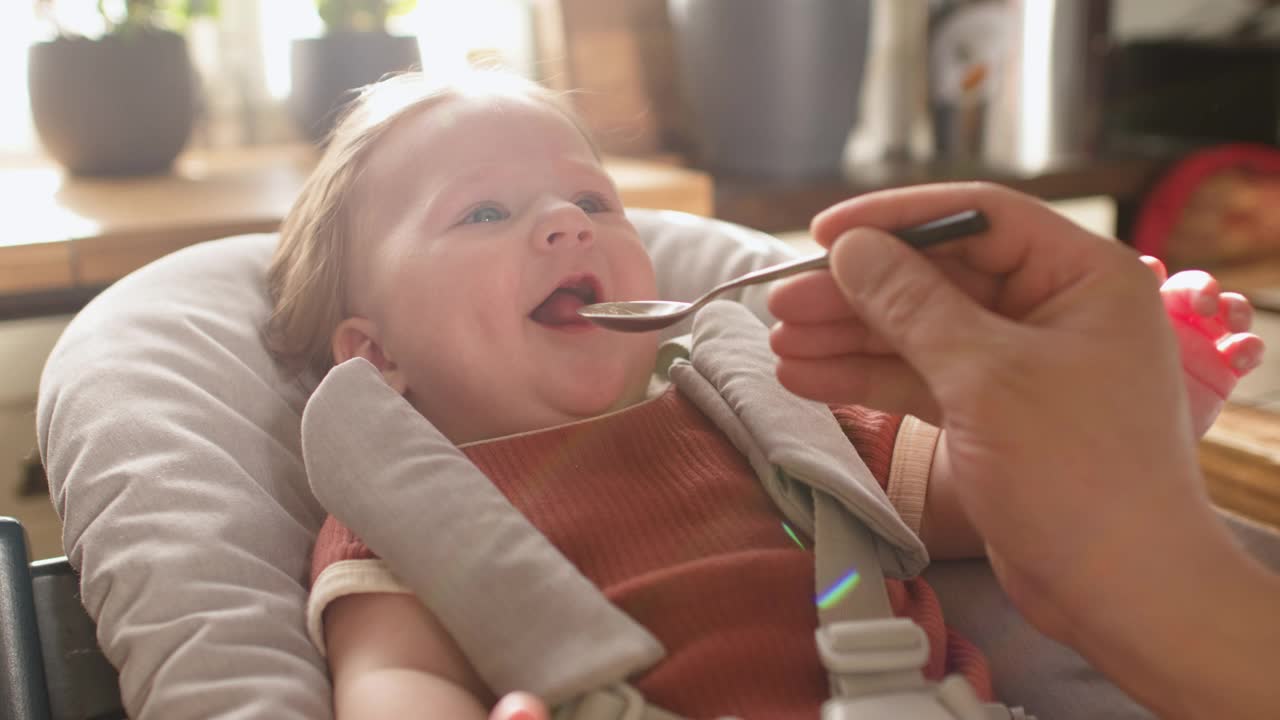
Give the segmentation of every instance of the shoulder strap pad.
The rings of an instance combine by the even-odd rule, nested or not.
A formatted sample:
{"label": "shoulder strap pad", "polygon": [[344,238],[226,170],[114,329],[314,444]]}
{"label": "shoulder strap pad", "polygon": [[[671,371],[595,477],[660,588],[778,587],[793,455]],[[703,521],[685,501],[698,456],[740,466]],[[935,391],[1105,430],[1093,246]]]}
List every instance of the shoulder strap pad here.
{"label": "shoulder strap pad", "polygon": [[797,397],[779,384],[774,373],[775,360],[768,346],[767,328],[748,311],[736,303],[716,300],[696,315],[691,341],[667,343],[662,354],[668,375],[699,408],[715,421],[744,455],[787,517],[811,534],[813,529],[812,499],[808,487],[828,493],[870,529],[876,538],[881,567],[891,577],[914,577],[928,564],[928,555],[921,541],[902,520],[825,405]]}
{"label": "shoulder strap pad", "polygon": [[372,364],[357,357],[330,371],[308,402],[302,420],[303,452],[309,481],[319,502],[366,542],[435,613],[495,693],[528,690],[555,704],[628,676],[657,662],[665,653],[654,636],[612,604],[531,524],[455,446],[384,382]]}

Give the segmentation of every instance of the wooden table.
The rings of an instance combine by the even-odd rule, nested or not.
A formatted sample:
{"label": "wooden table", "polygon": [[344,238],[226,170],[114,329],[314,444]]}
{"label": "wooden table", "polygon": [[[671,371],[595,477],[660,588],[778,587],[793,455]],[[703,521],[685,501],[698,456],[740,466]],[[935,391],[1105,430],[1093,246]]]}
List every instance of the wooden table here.
{"label": "wooden table", "polygon": [[1220,506],[1280,529],[1280,416],[1271,411],[1232,404],[1228,404],[1214,425],[1200,443],[1200,461],[1211,499]]}
{"label": "wooden table", "polygon": [[[276,230],[317,158],[314,148],[293,145],[235,150],[189,152],[180,159],[172,175],[139,178],[93,179],[66,177],[58,168],[44,165],[0,169],[0,214],[9,221],[9,229],[0,236],[0,320],[74,311],[104,287],[150,261],[190,244],[232,235]],[[662,162],[611,158],[605,163],[628,207],[652,207],[712,215],[713,185],[707,174]]]}

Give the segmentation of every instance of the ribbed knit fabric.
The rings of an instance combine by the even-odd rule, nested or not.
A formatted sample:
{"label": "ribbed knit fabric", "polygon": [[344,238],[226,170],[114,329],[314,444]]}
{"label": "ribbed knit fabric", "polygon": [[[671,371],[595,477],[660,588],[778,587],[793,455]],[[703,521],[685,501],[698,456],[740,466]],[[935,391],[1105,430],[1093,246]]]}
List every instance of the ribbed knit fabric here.
{"label": "ribbed knit fabric", "polygon": [[889,476],[894,452],[895,438],[903,421],[903,416],[893,415],[863,407],[847,405],[831,406],[832,412],[844,432],[854,445],[860,457],[883,488]]}
{"label": "ribbed knit fabric", "polygon": [[[716,426],[672,388],[655,399],[603,418],[463,447],[464,452],[535,526],[617,605],[651,631],[666,648],[667,658],[634,682],[653,703],[690,718],[736,715],[753,720],[817,718],[830,690],[813,641],[817,620],[811,540],[803,537],[804,550],[788,536],[779,513],[743,457]],[[937,597],[922,580],[887,582],[894,614],[910,617],[926,630],[932,650],[926,675],[937,680],[946,672],[964,672],[985,699],[991,695],[987,664],[973,646],[946,631]],[[885,484],[900,419],[860,409],[835,411],[876,478]],[[339,560],[373,556],[361,542],[330,517],[317,543],[313,573]]]}

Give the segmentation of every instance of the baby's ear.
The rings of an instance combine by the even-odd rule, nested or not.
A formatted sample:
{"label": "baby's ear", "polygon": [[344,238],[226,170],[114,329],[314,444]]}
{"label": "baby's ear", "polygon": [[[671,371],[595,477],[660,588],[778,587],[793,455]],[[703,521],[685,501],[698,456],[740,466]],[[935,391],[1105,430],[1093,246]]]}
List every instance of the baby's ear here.
{"label": "baby's ear", "polygon": [[360,317],[349,317],[341,322],[335,330],[332,337],[332,348],[335,364],[340,364],[355,357],[363,357],[377,368],[389,386],[402,396],[405,392],[407,385],[404,377],[397,364],[386,356],[380,343],[376,326],[368,319]]}

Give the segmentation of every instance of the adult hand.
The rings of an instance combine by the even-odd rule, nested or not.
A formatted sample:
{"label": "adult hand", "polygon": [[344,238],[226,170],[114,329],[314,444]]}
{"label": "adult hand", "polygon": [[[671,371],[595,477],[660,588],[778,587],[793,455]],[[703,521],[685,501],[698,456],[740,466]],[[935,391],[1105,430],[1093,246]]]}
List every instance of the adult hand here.
{"label": "adult hand", "polygon": [[[1275,593],[1277,584],[1237,549],[1210,508],[1197,467],[1175,340],[1161,304],[1156,277],[1130,249],[1085,231],[1030,197],[984,183],[907,188],[854,198],[819,214],[811,227],[816,240],[831,250],[831,272],[801,275],[774,289],[769,308],[780,321],[771,337],[781,382],[801,395],[831,402],[854,402],[918,415],[944,427],[944,455],[962,506],[985,539],[996,574],[1014,602],[1042,631],[1073,646],[1146,704],[1174,715],[1212,710],[1220,716],[1246,716],[1244,703],[1267,690],[1241,677],[1238,650],[1259,663],[1276,655],[1278,624],[1257,600],[1259,587]],[[992,226],[988,233],[919,253],[880,229],[909,226],[970,208],[984,211]],[[1189,650],[1180,632],[1225,603],[1241,603],[1240,611],[1271,627],[1267,648],[1241,626],[1228,642]],[[1225,672],[1206,673],[1203,668],[1221,660]]]}

